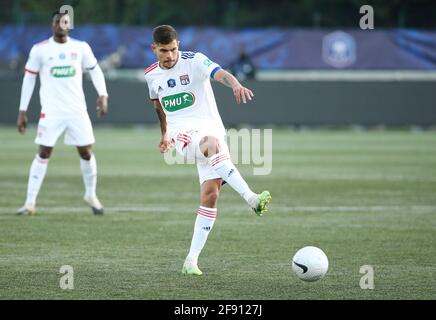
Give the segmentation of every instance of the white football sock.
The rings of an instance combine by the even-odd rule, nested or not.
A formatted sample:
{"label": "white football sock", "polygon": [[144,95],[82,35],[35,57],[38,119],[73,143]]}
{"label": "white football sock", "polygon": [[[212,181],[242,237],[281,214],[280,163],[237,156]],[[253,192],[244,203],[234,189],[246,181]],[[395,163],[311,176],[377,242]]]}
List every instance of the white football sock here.
{"label": "white football sock", "polygon": [[202,250],[207,240],[209,234],[213,226],[216,219],[217,212],[217,208],[209,208],[200,206],[198,210],[198,214],[195,222],[194,231],[188,256],[189,260],[197,264],[198,257]]}
{"label": "white football sock", "polygon": [[229,154],[224,153],[218,153],[209,158],[209,162],[212,167],[219,176],[225,181],[237,192],[244,198],[246,202],[250,204],[250,202],[256,194],[251,190],[246,182],[242,177],[237,169],[230,160]]}
{"label": "white football sock", "polygon": [[34,206],[36,203],[36,199],[40,190],[43,181],[46,174],[49,159],[44,159],[39,157],[39,155],[36,155],[31,165],[29,174],[27,194],[26,204]]}
{"label": "white football sock", "polygon": [[96,195],[97,173],[97,166],[95,157],[92,153],[89,162],[88,160],[80,159],[80,165],[82,173],[84,183],[85,187],[85,195],[88,197],[95,197]]}

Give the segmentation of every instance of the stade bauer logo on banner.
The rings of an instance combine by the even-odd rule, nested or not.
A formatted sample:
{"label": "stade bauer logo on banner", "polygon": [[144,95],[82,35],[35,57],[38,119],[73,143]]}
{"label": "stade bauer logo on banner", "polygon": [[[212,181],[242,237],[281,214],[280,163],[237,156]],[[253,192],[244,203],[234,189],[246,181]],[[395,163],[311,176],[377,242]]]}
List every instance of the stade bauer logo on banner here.
{"label": "stade bauer logo on banner", "polygon": [[343,68],[352,65],[356,60],[356,44],[354,38],[350,35],[341,31],[337,31],[332,33],[327,34],[323,39],[322,53],[324,62],[336,68]]}

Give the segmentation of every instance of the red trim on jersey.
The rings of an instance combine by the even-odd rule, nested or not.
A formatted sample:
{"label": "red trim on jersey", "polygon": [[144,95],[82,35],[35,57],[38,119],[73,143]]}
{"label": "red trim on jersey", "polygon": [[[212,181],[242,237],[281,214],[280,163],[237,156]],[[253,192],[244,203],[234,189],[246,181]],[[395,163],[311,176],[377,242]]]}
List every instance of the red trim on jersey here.
{"label": "red trim on jersey", "polygon": [[40,73],[38,72],[37,72],[30,70],[26,68],[25,69],[24,68],[25,72],[29,72],[30,74],[37,75]]}
{"label": "red trim on jersey", "polygon": [[149,68],[144,71],[144,75],[145,75],[157,68],[157,65],[151,68]]}
{"label": "red trim on jersey", "polygon": [[156,68],[158,66],[158,62],[155,62],[155,63],[151,65],[144,71],[144,75],[145,75]]}

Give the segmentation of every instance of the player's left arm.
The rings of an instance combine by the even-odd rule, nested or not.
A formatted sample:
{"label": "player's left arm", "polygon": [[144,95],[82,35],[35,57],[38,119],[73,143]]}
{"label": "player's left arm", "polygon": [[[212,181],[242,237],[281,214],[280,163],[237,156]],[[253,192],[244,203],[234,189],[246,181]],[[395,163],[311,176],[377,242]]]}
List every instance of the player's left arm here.
{"label": "player's left arm", "polygon": [[83,66],[89,73],[94,86],[98,94],[97,103],[97,107],[96,107],[98,118],[106,114],[108,110],[108,95],[104,75],[89,45],[85,41],[83,44]]}
{"label": "player's left arm", "polygon": [[242,101],[244,104],[247,100],[251,100],[254,95],[251,90],[241,85],[239,81],[229,72],[223,69],[219,69],[219,70],[215,72],[214,76],[213,76],[215,80],[231,88],[238,104]]}
{"label": "player's left arm", "polygon": [[99,95],[97,99],[97,106],[96,108],[98,117],[100,117],[106,114],[108,110],[108,96],[104,75],[99,65],[97,63],[94,68],[89,70],[90,75],[94,86]]}

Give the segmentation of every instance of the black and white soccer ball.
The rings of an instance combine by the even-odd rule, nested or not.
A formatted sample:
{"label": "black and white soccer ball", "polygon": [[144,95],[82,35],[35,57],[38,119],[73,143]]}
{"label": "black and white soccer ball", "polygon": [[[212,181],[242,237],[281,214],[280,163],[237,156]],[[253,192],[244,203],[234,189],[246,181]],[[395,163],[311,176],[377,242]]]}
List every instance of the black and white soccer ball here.
{"label": "black and white soccer ball", "polygon": [[319,248],[311,246],[307,246],[297,251],[292,260],[292,268],[295,273],[297,277],[304,281],[311,282],[316,281],[324,277],[328,270],[329,263],[326,254]]}

